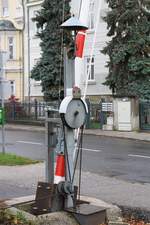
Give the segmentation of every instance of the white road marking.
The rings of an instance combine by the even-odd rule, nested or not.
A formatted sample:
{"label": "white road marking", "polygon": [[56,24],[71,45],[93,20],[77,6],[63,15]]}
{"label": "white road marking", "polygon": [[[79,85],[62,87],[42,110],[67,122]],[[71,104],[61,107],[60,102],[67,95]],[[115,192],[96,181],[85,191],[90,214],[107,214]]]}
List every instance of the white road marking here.
{"label": "white road marking", "polygon": [[83,148],[83,151],[96,152],[101,152],[102,150],[91,149]]}
{"label": "white road marking", "polygon": [[135,157],[142,158],[150,159],[150,156],[138,155],[130,154],[127,156],[131,157]]}
{"label": "white road marking", "polygon": [[[34,145],[38,145],[42,146],[45,144],[36,142],[24,141],[17,141],[17,143],[29,144]],[[91,149],[83,148],[83,151],[96,152],[100,152],[103,150]]]}
{"label": "white road marking", "polygon": [[17,141],[17,143],[29,144],[34,145],[42,145],[43,146],[45,144],[36,142],[24,141]]}

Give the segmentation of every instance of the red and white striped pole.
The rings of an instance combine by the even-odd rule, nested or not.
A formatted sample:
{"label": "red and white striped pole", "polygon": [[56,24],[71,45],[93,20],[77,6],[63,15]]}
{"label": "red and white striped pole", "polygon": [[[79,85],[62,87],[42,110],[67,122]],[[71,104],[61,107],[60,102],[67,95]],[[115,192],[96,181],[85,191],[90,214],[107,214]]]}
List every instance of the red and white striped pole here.
{"label": "red and white striped pole", "polygon": [[58,154],[57,157],[56,162],[56,166],[54,178],[54,184],[58,184],[59,183],[65,181],[65,156],[62,154]]}
{"label": "red and white striped pole", "polygon": [[[76,57],[75,60],[75,86],[80,87],[81,80],[81,76],[83,72],[84,64],[84,60],[82,56],[82,58],[80,57]],[[87,24],[88,27],[89,10],[90,2],[90,0],[82,0],[81,8],[80,12],[79,19],[83,24]]]}

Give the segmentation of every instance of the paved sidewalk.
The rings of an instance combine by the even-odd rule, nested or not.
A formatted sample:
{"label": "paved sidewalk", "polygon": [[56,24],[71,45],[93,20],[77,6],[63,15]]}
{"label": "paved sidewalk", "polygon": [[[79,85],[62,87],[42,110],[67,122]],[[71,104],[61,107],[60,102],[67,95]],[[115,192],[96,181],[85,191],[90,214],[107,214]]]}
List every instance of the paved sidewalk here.
{"label": "paved sidewalk", "polygon": [[[146,141],[150,141],[150,132],[134,132],[136,131],[131,132],[127,132],[111,131],[106,131],[98,129],[87,129],[83,132],[86,134],[101,136],[115,137],[118,138],[124,138],[138,140]],[[44,132],[45,130],[45,128],[41,126],[22,125],[9,124],[6,124],[6,130],[16,130],[29,131],[40,132]]]}
{"label": "paved sidewalk", "polygon": [[[144,209],[150,211],[150,184],[146,183],[142,184],[134,182],[135,183],[120,180],[116,177],[108,177],[101,175],[92,173],[88,171],[86,172],[83,171],[82,176],[81,194],[90,197],[100,199],[111,204],[126,206],[131,207]],[[0,166],[0,186],[1,184],[0,193],[0,199],[10,199],[15,197],[19,197],[28,195],[32,195],[36,193],[37,182],[45,180],[45,163],[40,163],[32,165],[24,166],[13,166],[15,167],[7,166]]]}

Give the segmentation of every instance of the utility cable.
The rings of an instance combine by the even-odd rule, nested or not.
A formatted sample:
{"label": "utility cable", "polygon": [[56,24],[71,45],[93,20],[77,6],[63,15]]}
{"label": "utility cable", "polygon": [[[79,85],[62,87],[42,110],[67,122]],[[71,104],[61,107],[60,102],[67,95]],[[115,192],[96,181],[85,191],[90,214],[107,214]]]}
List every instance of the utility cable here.
{"label": "utility cable", "polygon": [[80,149],[80,160],[79,164],[80,162],[79,169],[79,184],[78,197],[79,201],[80,200],[81,192],[81,183],[82,169],[82,157],[83,153],[82,155],[83,151],[82,147],[83,141],[83,128],[85,127],[82,126],[81,130],[81,134]]}
{"label": "utility cable", "polygon": [[74,168],[72,179],[72,184],[74,181],[74,179],[77,166],[78,159],[81,146],[81,133],[80,136],[78,140],[79,140],[78,143],[78,145],[75,159]]}
{"label": "utility cable", "polygon": [[66,139],[66,135],[64,121],[62,121],[63,126],[64,138],[64,148],[65,158],[67,163],[66,167],[68,168],[68,173],[70,183],[71,181],[71,173],[69,159],[68,155],[68,151]]}

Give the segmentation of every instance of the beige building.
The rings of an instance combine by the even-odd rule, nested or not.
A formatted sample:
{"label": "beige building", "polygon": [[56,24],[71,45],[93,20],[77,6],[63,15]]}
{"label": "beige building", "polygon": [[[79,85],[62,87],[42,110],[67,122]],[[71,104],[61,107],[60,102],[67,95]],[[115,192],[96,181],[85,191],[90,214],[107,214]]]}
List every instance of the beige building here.
{"label": "beige building", "polygon": [[34,101],[34,99],[36,99],[40,101],[43,101],[43,95],[40,81],[34,81],[36,80],[30,78],[31,74],[31,71],[34,66],[40,58],[41,57],[41,53],[40,44],[41,40],[36,36],[37,32],[36,22],[32,20],[35,16],[37,12],[37,11],[41,9],[41,5],[43,1],[44,0],[24,0],[25,16],[25,20],[24,39],[24,50],[25,48],[24,55],[24,61],[25,87],[25,100],[31,102],[29,101]]}
{"label": "beige building", "polygon": [[21,0],[0,0],[0,50],[5,51],[7,52],[7,56],[6,71],[5,77],[10,83],[10,95],[15,95],[19,100],[23,100],[24,96],[24,72],[23,66],[24,68],[23,57],[24,53],[23,52],[23,30],[24,26],[23,9],[23,5]]}

